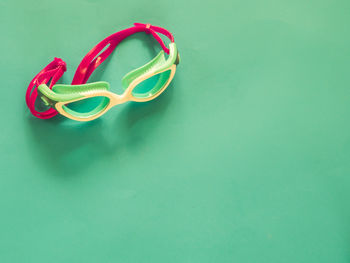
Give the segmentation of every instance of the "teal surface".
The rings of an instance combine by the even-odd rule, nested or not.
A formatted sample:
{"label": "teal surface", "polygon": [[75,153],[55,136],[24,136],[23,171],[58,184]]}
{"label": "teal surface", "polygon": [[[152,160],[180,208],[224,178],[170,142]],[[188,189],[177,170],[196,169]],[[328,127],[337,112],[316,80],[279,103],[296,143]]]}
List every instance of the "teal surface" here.
{"label": "teal surface", "polygon": [[[350,262],[350,123],[350,71],[349,1],[220,0],[216,1],[125,1],[103,0],[20,1],[0,0],[1,65],[0,196],[0,262],[85,262],[146,262],[244,262],[309,263]],[[172,84],[159,98],[148,103],[131,103],[114,108],[101,118],[89,123],[79,123],[63,118],[44,120],[34,118],[26,107],[24,97],[27,86],[33,76],[56,56],[66,61],[69,68],[60,82],[69,84],[82,57],[100,40],[112,33],[130,26],[134,22],[147,22],[162,26],[173,32],[181,55],[181,61]],[[143,65],[158,54],[160,48],[147,34],[139,34],[125,40],[89,81],[108,81],[115,92],[122,91],[121,78],[129,71]]]}

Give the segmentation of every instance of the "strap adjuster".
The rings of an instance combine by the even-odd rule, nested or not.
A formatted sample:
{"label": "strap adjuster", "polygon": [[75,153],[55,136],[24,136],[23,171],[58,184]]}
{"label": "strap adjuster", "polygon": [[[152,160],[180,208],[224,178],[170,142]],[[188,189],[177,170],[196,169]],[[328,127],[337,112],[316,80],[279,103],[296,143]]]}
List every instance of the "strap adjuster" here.
{"label": "strap adjuster", "polygon": [[145,26],[145,30],[146,34],[151,34],[151,24],[146,24]]}
{"label": "strap adjuster", "polygon": [[67,69],[66,64],[62,59],[55,57],[54,60],[58,67],[62,68],[63,72],[66,72]]}

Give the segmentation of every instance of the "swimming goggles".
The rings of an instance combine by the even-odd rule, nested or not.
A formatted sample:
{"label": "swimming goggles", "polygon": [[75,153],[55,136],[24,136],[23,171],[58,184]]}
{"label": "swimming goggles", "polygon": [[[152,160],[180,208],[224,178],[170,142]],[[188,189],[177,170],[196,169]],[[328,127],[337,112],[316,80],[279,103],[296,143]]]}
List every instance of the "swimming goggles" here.
{"label": "swimming goggles", "polygon": [[[68,118],[78,121],[89,121],[99,117],[115,106],[130,101],[145,102],[156,98],[166,89],[173,78],[180,59],[174,38],[170,32],[163,28],[147,24],[135,23],[134,26],[115,33],[104,39],[91,50],[87,54],[80,63],[76,71],[71,85],[55,84],[66,70],[66,64],[61,58],[56,58],[35,76],[29,85],[26,94],[26,102],[28,107],[33,115],[39,118],[44,119],[52,118],[59,113]],[[145,32],[152,35],[159,43],[162,49],[156,57],[143,66],[130,72],[123,77],[122,82],[122,86],[125,90],[123,94],[119,95],[110,91],[110,86],[108,82],[102,81],[91,83],[86,83],[93,72],[114,50],[119,43],[127,37],[138,32]],[[86,111],[80,111],[79,106],[71,107],[69,106],[77,102],[79,103],[99,97],[99,102],[91,108]],[[50,108],[42,112],[36,110],[35,106],[35,102],[38,96]],[[150,79],[153,79],[152,87],[146,90],[137,88]],[[164,43],[158,33],[165,35],[170,41],[168,48]]]}

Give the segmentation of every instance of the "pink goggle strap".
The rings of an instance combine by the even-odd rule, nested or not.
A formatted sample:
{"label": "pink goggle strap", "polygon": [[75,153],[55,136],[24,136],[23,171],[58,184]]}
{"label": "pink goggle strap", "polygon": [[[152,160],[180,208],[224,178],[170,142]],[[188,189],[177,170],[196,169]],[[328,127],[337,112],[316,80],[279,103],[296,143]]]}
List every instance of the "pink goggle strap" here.
{"label": "pink goggle strap", "polygon": [[66,70],[66,63],[62,59],[58,58],[54,58],[54,60],[50,63],[33,78],[29,85],[27,89],[26,96],[26,103],[32,114],[37,117],[42,119],[46,119],[51,118],[58,114],[58,113],[53,107],[43,112],[40,112],[35,109],[35,102],[38,96],[37,87],[42,84],[46,84],[50,81],[49,89],[52,89],[53,85],[57,82]]}
{"label": "pink goggle strap", "polygon": [[[109,36],[103,40],[92,49],[88,53],[83,59],[76,70],[72,83],[74,85],[85,84],[95,69],[113,52],[116,47],[122,40],[131,35],[140,32],[147,32],[145,33],[150,34],[158,41],[165,53],[169,54],[169,50],[166,46],[161,38],[157,33],[162,34],[169,38],[171,42],[174,42],[173,35],[166,29],[148,24],[134,23],[134,27],[129,28],[115,33]],[[49,89],[52,89],[53,85],[57,82],[66,70],[66,64],[61,58],[54,58],[54,60],[50,63],[33,78],[28,87],[26,94],[26,103],[32,114],[38,118],[45,119],[51,118],[58,114],[58,113],[55,109],[51,108],[44,112],[40,112],[35,109],[35,102],[38,96],[37,87],[42,84],[46,84],[50,81]],[[100,52],[105,48],[106,48],[102,53]]]}
{"label": "pink goggle strap", "polygon": [[[88,52],[79,65],[76,71],[73,79],[72,84],[85,84],[93,72],[114,50],[119,43],[127,37],[133,34],[140,32],[145,32],[148,34],[152,34],[153,37],[158,41],[165,53],[169,54],[169,50],[166,46],[161,38],[157,33],[162,34],[169,38],[170,42],[174,42],[174,38],[172,34],[166,29],[148,24],[134,23],[134,27],[128,28],[113,34],[104,39]],[[105,47],[106,49],[101,53],[100,53]]]}

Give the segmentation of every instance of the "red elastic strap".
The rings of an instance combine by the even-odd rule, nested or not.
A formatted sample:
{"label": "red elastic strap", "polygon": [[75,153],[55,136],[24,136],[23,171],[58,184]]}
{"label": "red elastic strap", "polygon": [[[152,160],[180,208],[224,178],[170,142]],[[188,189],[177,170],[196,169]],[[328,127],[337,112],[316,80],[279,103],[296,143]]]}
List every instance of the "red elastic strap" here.
{"label": "red elastic strap", "polygon": [[169,54],[169,50],[164,43],[157,33],[163,34],[164,35],[169,38],[170,42],[174,42],[174,38],[172,34],[167,30],[163,28],[151,25],[152,24],[134,23],[134,26],[144,28],[146,33],[151,34],[152,34],[154,38],[158,41],[161,46],[166,53]]}
{"label": "red elastic strap", "polygon": [[26,96],[26,103],[28,107],[33,115],[39,118],[44,119],[50,118],[58,114],[58,113],[55,109],[51,108],[44,112],[40,112],[35,109],[35,102],[37,98],[38,94],[37,87],[42,84],[47,84],[51,80],[49,87],[51,90],[55,83],[56,83],[66,70],[66,63],[62,59],[58,58],[54,58],[54,60],[50,63],[33,78],[29,85],[27,89]]}
{"label": "red elastic strap", "polygon": [[[94,71],[114,50],[119,43],[127,37],[133,34],[140,32],[145,32],[148,34],[152,34],[153,37],[158,41],[165,53],[169,54],[169,50],[166,46],[164,42],[161,38],[157,33],[162,34],[169,38],[170,42],[174,42],[174,38],[172,34],[166,29],[148,24],[134,23],[134,27],[128,28],[113,34],[104,39],[88,52],[79,65],[75,73],[72,83],[73,85],[84,84],[86,83],[91,75]],[[107,47],[101,54],[100,52]]]}

